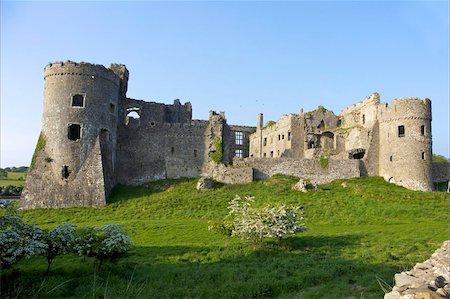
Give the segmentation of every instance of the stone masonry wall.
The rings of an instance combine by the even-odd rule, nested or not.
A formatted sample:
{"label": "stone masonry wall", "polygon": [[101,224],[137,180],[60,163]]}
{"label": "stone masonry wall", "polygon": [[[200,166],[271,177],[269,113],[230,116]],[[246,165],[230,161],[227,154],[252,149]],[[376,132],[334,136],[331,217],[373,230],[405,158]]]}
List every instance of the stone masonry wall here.
{"label": "stone masonry wall", "polygon": [[431,299],[450,298],[450,291],[449,282],[450,284],[449,273],[450,269],[449,262],[450,257],[449,250],[450,241],[445,241],[441,248],[437,249],[432,255],[431,258],[421,263],[417,263],[411,270],[395,274],[395,285],[391,292],[385,294],[384,299]]}
{"label": "stone masonry wall", "polygon": [[432,165],[432,181],[435,182],[441,182],[450,181],[450,162],[446,163],[439,162],[433,162]]}
{"label": "stone masonry wall", "polygon": [[268,159],[260,158],[247,158],[240,161],[235,160],[235,164],[254,168],[254,179],[264,179],[275,174],[282,174],[315,180],[319,184],[327,183],[337,179],[357,177],[361,176],[361,164],[364,163],[360,160],[328,160],[328,164],[325,168],[321,166],[319,160],[305,159],[277,158]]}
{"label": "stone masonry wall", "polygon": [[250,167],[246,167],[244,166],[240,167],[230,166],[226,166],[222,164],[217,164],[210,167],[212,174],[210,174],[213,178],[213,179],[219,182],[227,184],[247,184],[253,182],[253,169]]}

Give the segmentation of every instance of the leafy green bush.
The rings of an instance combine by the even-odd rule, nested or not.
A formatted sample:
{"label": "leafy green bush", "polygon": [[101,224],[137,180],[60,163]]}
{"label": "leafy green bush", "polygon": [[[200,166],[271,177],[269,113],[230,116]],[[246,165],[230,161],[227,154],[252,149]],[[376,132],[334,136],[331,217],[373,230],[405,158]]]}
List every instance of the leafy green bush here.
{"label": "leafy green bush", "polygon": [[113,261],[126,254],[132,244],[131,239],[123,233],[123,228],[119,225],[115,224],[113,225],[107,225],[100,227],[89,227],[91,226],[84,227],[79,230],[75,248],[80,256],[95,257],[99,263],[99,268],[103,262],[109,261]]}
{"label": "leafy green bush", "polygon": [[228,207],[230,211],[229,217],[233,219],[233,223],[232,236],[239,236],[244,239],[252,240],[255,243],[261,243],[264,238],[276,238],[280,239],[289,235],[305,231],[306,227],[304,223],[303,211],[303,207],[289,207],[283,204],[275,206],[267,206],[263,208],[252,208],[250,204],[254,201],[253,197],[247,196],[243,199],[237,195],[230,203]]}
{"label": "leafy green bush", "polygon": [[47,272],[49,272],[52,263],[55,257],[66,254],[74,252],[74,247],[76,243],[77,238],[75,228],[72,224],[64,223],[60,225],[49,231],[44,234],[43,240],[47,247],[44,253],[47,259]]}
{"label": "leafy green bush", "polygon": [[28,258],[34,255],[38,255],[44,252],[46,248],[46,244],[42,240],[44,233],[41,229],[35,226],[23,223],[22,219],[18,214],[12,202],[8,201],[0,201],[0,207],[1,211],[0,220],[0,268],[8,268],[23,258]]}
{"label": "leafy green bush", "polygon": [[450,162],[450,160],[445,157],[446,156],[441,155],[433,154],[432,158],[432,162]]}
{"label": "leafy green bush", "polygon": [[274,121],[269,121],[265,124],[265,128],[267,128],[271,127],[277,123]]}

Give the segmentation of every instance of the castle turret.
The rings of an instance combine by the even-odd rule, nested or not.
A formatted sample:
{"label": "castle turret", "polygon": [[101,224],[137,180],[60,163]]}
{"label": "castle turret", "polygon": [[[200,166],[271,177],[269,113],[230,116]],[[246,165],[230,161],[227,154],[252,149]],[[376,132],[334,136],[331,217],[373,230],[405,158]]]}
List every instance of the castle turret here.
{"label": "castle turret", "polygon": [[391,105],[386,104],[381,106],[379,110],[380,129],[379,174],[389,181],[413,190],[430,191],[433,189],[431,178],[432,144],[431,127],[431,103],[429,99],[405,98],[392,101]]}
{"label": "castle turret", "polygon": [[[103,66],[86,63],[68,62],[49,63],[45,68],[44,75],[44,103],[42,119],[42,138],[46,141],[42,152],[38,152],[36,159],[26,183],[22,202],[22,206],[32,207],[94,206],[104,204],[106,196],[114,185],[114,173],[116,157],[116,151],[118,107],[120,98],[125,95],[128,72],[124,65],[113,65],[114,71]],[[31,179],[37,175],[40,179]]]}

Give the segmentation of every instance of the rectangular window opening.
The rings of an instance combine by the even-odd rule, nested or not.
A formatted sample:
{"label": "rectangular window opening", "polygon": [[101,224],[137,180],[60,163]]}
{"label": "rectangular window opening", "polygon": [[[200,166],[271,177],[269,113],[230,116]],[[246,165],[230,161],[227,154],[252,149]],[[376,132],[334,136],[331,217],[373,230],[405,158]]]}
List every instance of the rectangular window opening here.
{"label": "rectangular window opening", "polygon": [[235,132],[235,144],[238,145],[243,145],[243,132]]}
{"label": "rectangular window opening", "polygon": [[194,150],[194,157],[197,157],[197,150]]}
{"label": "rectangular window opening", "polygon": [[404,137],[405,135],[405,129],[404,125],[400,125],[399,127],[398,125],[398,137]]}
{"label": "rectangular window opening", "polygon": [[267,144],[267,138],[264,138],[263,142],[263,146],[266,146]]}
{"label": "rectangular window opening", "polygon": [[423,160],[425,160],[426,156],[425,158],[425,152],[423,152],[421,153],[422,159]]}
{"label": "rectangular window opening", "polygon": [[235,157],[242,158],[243,156],[243,150],[241,149],[236,149],[235,152]]}
{"label": "rectangular window opening", "polygon": [[291,138],[291,132],[288,132],[288,139],[290,142]]}
{"label": "rectangular window opening", "polygon": [[113,113],[115,112],[115,105],[112,103],[110,103],[110,112]]}
{"label": "rectangular window opening", "polygon": [[423,124],[421,127],[421,135],[425,135],[425,127]]}
{"label": "rectangular window opening", "polygon": [[72,107],[84,107],[84,96],[80,94],[77,94],[72,96]]}
{"label": "rectangular window opening", "polygon": [[175,150],[174,147],[171,147],[171,154],[174,154]]}
{"label": "rectangular window opening", "polygon": [[68,139],[74,141],[79,140],[81,136],[81,125],[77,124],[70,124],[68,127]]}

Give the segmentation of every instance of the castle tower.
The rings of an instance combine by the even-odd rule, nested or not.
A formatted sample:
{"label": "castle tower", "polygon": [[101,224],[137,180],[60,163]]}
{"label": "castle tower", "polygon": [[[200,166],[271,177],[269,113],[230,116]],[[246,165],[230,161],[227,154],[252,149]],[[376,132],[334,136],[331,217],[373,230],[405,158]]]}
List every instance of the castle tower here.
{"label": "castle tower", "polygon": [[89,206],[98,206],[104,204],[107,195],[114,185],[114,174],[116,159],[117,124],[119,100],[125,95],[128,72],[124,65],[112,65],[110,70],[103,66],[86,63],[68,62],[49,63],[44,69],[44,100],[41,137],[46,142],[42,150],[36,153],[36,158],[26,182],[22,197],[21,206],[29,208],[42,207]]}
{"label": "castle tower", "polygon": [[379,131],[380,136],[379,159],[379,174],[389,181],[413,190],[430,191],[433,189],[431,178],[432,146],[431,125],[431,102],[428,98],[423,100],[415,98],[403,98],[392,101],[391,105],[386,104],[380,106],[378,113],[380,122]]}

